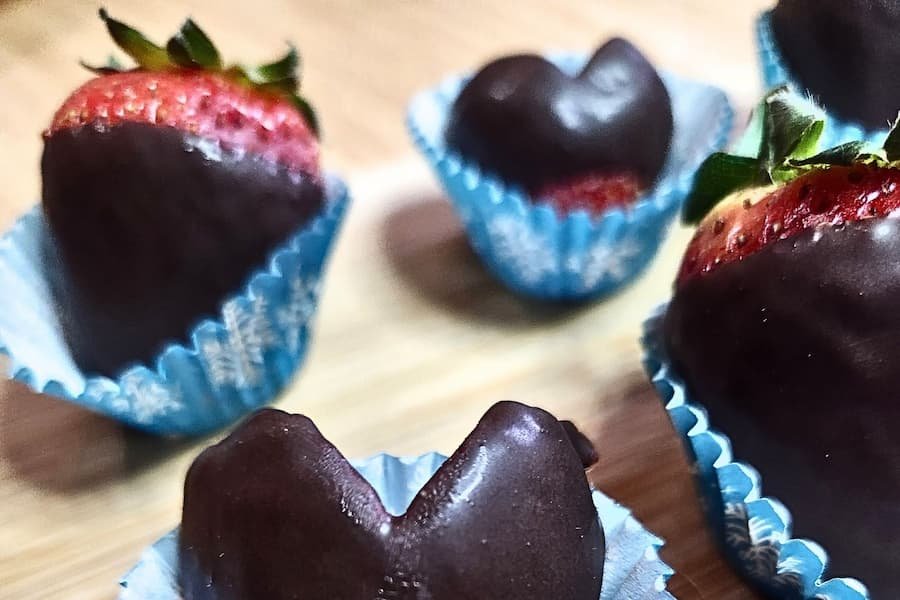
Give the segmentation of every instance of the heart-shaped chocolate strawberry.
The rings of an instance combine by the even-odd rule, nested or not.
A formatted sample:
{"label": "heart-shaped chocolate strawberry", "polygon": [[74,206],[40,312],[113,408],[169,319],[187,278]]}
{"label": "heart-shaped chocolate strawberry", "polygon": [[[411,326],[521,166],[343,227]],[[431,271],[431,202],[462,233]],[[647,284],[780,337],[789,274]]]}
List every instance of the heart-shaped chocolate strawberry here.
{"label": "heart-shaped chocolate strawberry", "polygon": [[900,37],[896,34],[900,26],[900,3],[895,0],[781,0],[771,13],[773,31],[782,56],[793,77],[837,116],[873,129],[882,129],[895,119],[900,108]]}
{"label": "heart-shaped chocolate strawberry", "polygon": [[595,600],[599,597],[605,552],[604,539],[581,463],[587,458],[583,437],[571,438],[566,427],[545,411],[505,401],[492,407],[463,443],[415,497],[404,516],[389,515],[373,488],[319,432],[308,418],[269,409],[256,414],[224,441],[200,454],[186,478],[180,545],[180,579],[185,600],[324,598],[331,600],[390,599],[423,600],[527,600]]}
{"label": "heart-shaped chocolate strawberry", "polygon": [[483,67],[462,90],[455,102],[446,129],[447,142],[453,148],[488,171],[531,191],[587,174],[626,173],[636,176],[645,187],[653,183],[664,166],[673,132],[673,120],[669,95],[657,72],[633,45],[622,39],[614,39],[601,46],[577,77],[569,76],[552,63],[536,55],[518,55],[501,58]]}

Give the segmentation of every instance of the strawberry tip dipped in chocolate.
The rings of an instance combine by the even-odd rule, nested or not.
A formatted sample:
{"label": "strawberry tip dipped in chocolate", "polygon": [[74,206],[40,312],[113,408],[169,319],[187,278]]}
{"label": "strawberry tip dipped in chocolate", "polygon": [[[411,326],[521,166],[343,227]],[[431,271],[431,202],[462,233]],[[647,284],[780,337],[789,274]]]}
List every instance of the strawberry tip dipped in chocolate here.
{"label": "strawberry tip dipped in chocolate", "polygon": [[642,191],[651,188],[665,165],[674,131],[670,97],[661,78],[644,56],[629,42],[616,37],[600,47],[577,75],[571,76],[543,57],[528,54],[502,57],[482,67],[460,92],[452,107],[445,133],[448,145],[482,169],[524,189],[534,201],[548,201],[562,215],[581,208],[594,215],[614,207],[626,207],[634,203]]}
{"label": "strawberry tip dipped in chocolate", "polygon": [[895,310],[900,293],[900,130],[895,125],[882,149],[855,142],[822,151],[816,144],[823,128],[823,112],[782,88],[770,94],[756,112],[741,155],[714,154],[701,167],[685,209],[685,218],[698,226],[685,254],[663,325],[664,344],[676,370],[698,402],[708,410],[711,424],[730,437],[736,458],[759,469],[765,494],[783,501],[793,515],[793,537],[815,539],[830,555],[829,575],[856,577],[866,584],[875,598],[900,596],[895,557],[900,555],[900,447],[895,431],[900,424],[900,365],[895,358],[900,347],[900,311]]}
{"label": "strawberry tip dipped in chocolate", "polygon": [[403,515],[390,515],[375,490],[321,434],[308,418],[271,409],[257,412],[222,442],[205,450],[193,463],[186,478],[180,540],[179,578],[185,600],[322,598],[348,600],[367,598],[493,600],[553,599],[558,600],[597,600],[600,596],[605,554],[604,536],[584,470],[597,459],[591,444],[573,426],[542,410],[513,402],[500,402],[489,409],[472,432],[419,491]]}
{"label": "strawberry tip dipped in chocolate", "polygon": [[45,133],[42,166],[42,204],[51,239],[46,251],[63,329],[77,365],[86,371],[112,375],[131,363],[148,361],[167,342],[182,341],[193,324],[216,313],[226,296],[237,291],[252,270],[263,265],[268,254],[322,211],[324,199],[316,115],[299,93],[298,56],[293,47],[278,61],[256,67],[226,65],[208,36],[189,18],[163,48],[101,10],[100,15],[114,41],[137,65],[127,70],[114,61],[109,66],[91,69],[95,75],[63,101]]}

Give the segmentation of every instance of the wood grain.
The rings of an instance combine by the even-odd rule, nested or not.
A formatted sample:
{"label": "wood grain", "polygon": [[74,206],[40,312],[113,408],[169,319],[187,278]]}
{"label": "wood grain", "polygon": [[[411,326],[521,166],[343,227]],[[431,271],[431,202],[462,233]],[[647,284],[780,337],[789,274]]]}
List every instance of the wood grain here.
{"label": "wood grain", "polygon": [[[382,451],[403,454],[452,450],[491,403],[505,397],[543,406],[580,424],[596,439],[603,458],[591,477],[668,542],[663,555],[680,573],[671,586],[680,599],[745,600],[753,597],[720,560],[704,526],[680,444],[640,370],[639,329],[642,318],[666,297],[687,233],[676,229],[651,270],[628,290],[594,306],[574,309],[536,305],[512,297],[486,274],[468,247],[452,210],[409,144],[403,126],[405,103],[415,90],[503,51],[548,48],[587,48],[617,32],[637,42],[659,66],[719,84],[744,108],[759,94],[751,23],[765,1],[621,0],[545,3],[538,0],[304,0],[211,1],[120,0],[108,2],[110,11],[162,38],[190,11],[232,57],[267,58],[281,50],[282,39],[293,38],[305,52],[305,90],[319,107],[326,134],[325,163],[349,176],[356,201],[332,261],[321,305],[315,343],[304,369],[278,406],[313,416],[325,434],[351,457]],[[198,449],[214,440],[159,440],[124,429],[99,416],[8,383],[0,386],[0,599],[114,598],[117,577],[135,562],[140,550],[178,522],[184,472]],[[0,3],[0,225],[5,228],[39,196],[39,135],[59,101],[86,76],[74,64],[78,58],[102,58],[110,51],[91,2],[7,0]]]}

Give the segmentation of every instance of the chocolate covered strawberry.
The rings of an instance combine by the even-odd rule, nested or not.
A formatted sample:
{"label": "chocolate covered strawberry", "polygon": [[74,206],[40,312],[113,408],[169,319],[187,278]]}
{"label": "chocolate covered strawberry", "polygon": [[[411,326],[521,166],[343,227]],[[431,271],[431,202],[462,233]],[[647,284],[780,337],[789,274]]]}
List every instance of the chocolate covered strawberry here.
{"label": "chocolate covered strawberry", "polygon": [[279,61],[258,67],[226,66],[212,42],[191,19],[162,48],[100,10],[111,37],[137,64],[132,70],[113,65],[93,70],[96,75],[65,100],[45,133],[42,163],[43,208],[52,238],[49,257],[57,261],[54,285],[66,337],[80,368],[111,375],[133,361],[148,361],[166,341],[182,341],[190,326],[215,312],[228,294],[236,292],[249,273],[264,262],[269,252],[318,213],[324,204],[315,115],[298,93],[298,57],[293,48]]}
{"label": "chocolate covered strawberry", "polygon": [[734,193],[718,204],[703,218],[685,254],[678,280],[679,285],[695,276],[703,275],[723,265],[749,257],[776,241],[788,239],[806,231],[840,226],[868,219],[888,217],[900,208],[900,168],[866,161],[829,165],[825,168],[816,168],[786,183],[753,189],[744,189]]}
{"label": "chocolate covered strawberry", "polygon": [[[597,600],[600,596],[606,553],[605,537],[584,471],[597,459],[591,442],[573,426],[540,409],[503,401],[489,409],[469,436],[411,499],[403,514],[390,515],[375,489],[319,431],[309,418],[267,409],[254,414],[224,441],[204,451],[191,466],[185,481],[182,520],[179,535],[178,577],[184,600]],[[404,473],[391,469],[395,489],[401,489]]]}
{"label": "chocolate covered strawberry", "polygon": [[627,40],[615,38],[601,46],[578,74],[572,77],[550,61],[535,55],[505,56],[486,65],[465,85],[453,105],[445,132],[448,145],[487,172],[525,189],[533,200],[550,202],[561,214],[581,208],[595,214],[612,207],[627,206],[635,201],[641,191],[652,186],[664,167],[673,133],[672,104],[664,83],[650,62]]}
{"label": "chocolate covered strawberry", "polygon": [[744,156],[715,154],[702,166],[686,209],[687,218],[700,224],[686,252],[663,327],[666,349],[693,397],[707,408],[711,423],[731,438],[735,456],[759,469],[765,494],[782,500],[794,515],[794,537],[808,537],[820,543],[832,557],[830,575],[858,577],[868,586],[874,599],[900,597],[900,579],[896,574],[896,557],[900,555],[900,442],[895,432],[900,425],[900,310],[900,131],[895,127],[882,149],[853,142],[822,152],[816,148],[823,126],[821,112],[782,89],[767,97],[755,117]]}

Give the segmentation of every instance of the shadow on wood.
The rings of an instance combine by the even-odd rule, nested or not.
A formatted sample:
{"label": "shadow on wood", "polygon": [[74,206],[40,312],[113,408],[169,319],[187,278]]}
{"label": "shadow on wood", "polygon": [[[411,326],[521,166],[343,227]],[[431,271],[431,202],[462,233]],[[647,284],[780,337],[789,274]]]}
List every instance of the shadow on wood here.
{"label": "shadow on wood", "polygon": [[634,514],[649,530],[666,540],[661,556],[678,574],[669,583],[670,592],[680,600],[755,600],[760,598],[743,584],[721,557],[706,525],[687,459],[680,440],[669,420],[654,389],[642,376],[635,374],[623,380],[621,387],[605,393],[596,419],[578,425],[594,441],[601,459],[588,475],[591,481],[600,489],[632,510]]}
{"label": "shadow on wood", "polygon": [[543,325],[564,319],[583,309],[585,305],[557,303],[543,303],[522,298],[509,291],[488,272],[470,245],[458,217],[447,200],[440,195],[398,202],[399,208],[387,216],[382,229],[383,245],[394,269],[420,294],[434,304],[464,317],[506,327],[525,328]]}
{"label": "shadow on wood", "polygon": [[110,481],[155,465],[195,441],[159,438],[129,429],[112,420],[60,399],[33,392],[30,388],[15,382],[5,381],[0,384],[0,460],[16,477],[37,487],[58,493],[75,492],[101,485]]}

